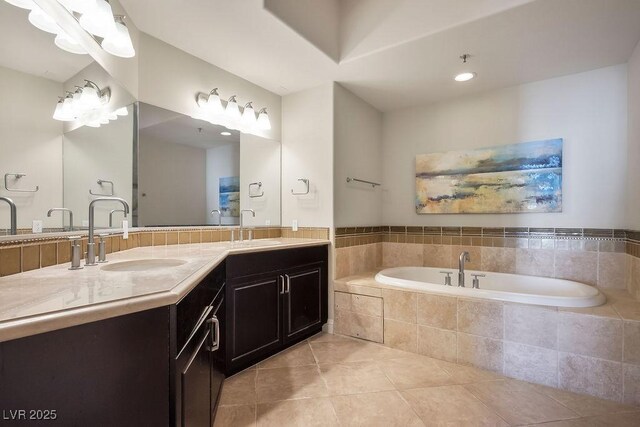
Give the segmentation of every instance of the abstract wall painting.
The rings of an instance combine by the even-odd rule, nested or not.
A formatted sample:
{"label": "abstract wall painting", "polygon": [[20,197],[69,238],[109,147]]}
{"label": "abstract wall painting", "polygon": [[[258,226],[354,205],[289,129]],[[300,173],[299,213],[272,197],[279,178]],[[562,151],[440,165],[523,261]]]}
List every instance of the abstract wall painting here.
{"label": "abstract wall painting", "polygon": [[240,213],[240,183],[238,175],[231,177],[219,177],[219,207],[222,217],[239,217]]}
{"label": "abstract wall painting", "polygon": [[416,155],[416,210],[418,214],[475,213],[505,213],[562,212],[562,164],[563,140],[560,138],[464,151],[455,151]]}

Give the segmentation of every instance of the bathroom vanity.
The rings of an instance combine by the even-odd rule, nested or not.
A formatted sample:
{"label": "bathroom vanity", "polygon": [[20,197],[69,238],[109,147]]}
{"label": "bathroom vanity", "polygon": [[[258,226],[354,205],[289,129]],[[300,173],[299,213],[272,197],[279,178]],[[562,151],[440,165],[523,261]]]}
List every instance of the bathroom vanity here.
{"label": "bathroom vanity", "polygon": [[[87,307],[74,308],[76,320],[67,313],[48,313],[41,316],[64,315],[77,325],[0,342],[0,409],[5,417],[22,417],[25,424],[36,421],[50,425],[132,425],[209,426],[213,424],[217,402],[225,375],[234,373],[320,331],[327,318],[327,242],[317,241],[300,244],[281,244],[277,246],[233,248],[231,244],[217,244],[217,251],[179,249],[165,249],[162,256],[174,258],[211,256],[212,260],[204,265],[196,263],[195,271],[170,289],[88,307],[93,310],[101,310],[100,305],[116,304],[114,311],[121,314],[86,323],[87,315],[79,312]],[[154,248],[139,248],[118,255],[126,259],[150,253],[157,258],[160,252]],[[158,306],[135,312],[135,299],[154,297],[152,305]],[[31,318],[10,320],[13,334],[22,320],[28,329]],[[85,273],[98,276],[86,280],[95,284],[108,275],[94,271]],[[77,272],[58,269],[58,273],[83,279]],[[169,293],[175,301],[169,304],[156,293]],[[117,273],[112,279],[127,281],[126,273]],[[189,246],[216,247],[215,243]],[[33,275],[48,273],[43,269]],[[166,274],[175,281],[176,275]],[[0,322],[0,334],[5,322]]]}

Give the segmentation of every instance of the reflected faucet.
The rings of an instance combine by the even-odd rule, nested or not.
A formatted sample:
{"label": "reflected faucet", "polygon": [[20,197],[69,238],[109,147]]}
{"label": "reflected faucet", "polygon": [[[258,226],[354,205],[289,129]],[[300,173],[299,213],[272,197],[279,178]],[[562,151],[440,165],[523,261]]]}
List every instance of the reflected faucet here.
{"label": "reflected faucet", "polygon": [[51,208],[47,213],[47,217],[51,217],[53,212],[57,211],[64,212],[68,212],[69,214],[69,230],[67,231],[73,231],[73,213],[70,209],[66,208]]}
{"label": "reflected faucet", "polygon": [[97,265],[96,261],[94,237],[95,217],[94,211],[95,209],[95,204],[99,202],[118,202],[122,204],[124,208],[124,213],[125,219],[129,211],[129,206],[126,200],[118,197],[99,197],[91,201],[89,205],[89,228],[88,233],[87,254],[85,262],[85,266],[92,266]]}
{"label": "reflected faucet", "polygon": [[124,217],[126,217],[126,213],[124,209],[114,209],[110,211],[109,216],[109,228],[112,228],[113,226],[113,214],[118,212],[122,212],[124,215]]}
{"label": "reflected faucet", "polygon": [[467,261],[471,262],[470,255],[468,252],[464,251],[460,253],[459,260],[459,265],[458,282],[458,286],[461,287],[465,287],[465,261]]}
{"label": "reflected faucet", "polygon": [[0,197],[0,201],[5,201],[10,207],[10,235],[16,235],[17,233],[17,209],[15,204],[12,199],[11,199],[7,197]]}
{"label": "reflected faucet", "polygon": [[218,209],[214,209],[211,211],[211,215],[214,215],[212,214],[217,213],[218,215],[218,226],[221,227],[222,217],[221,211]]}
{"label": "reflected faucet", "polygon": [[240,219],[239,228],[240,226],[239,235],[239,241],[242,242],[243,240],[243,213],[246,212],[250,212],[252,215],[252,217],[255,217],[255,211],[252,209],[244,209],[240,211],[240,216],[239,221]]}

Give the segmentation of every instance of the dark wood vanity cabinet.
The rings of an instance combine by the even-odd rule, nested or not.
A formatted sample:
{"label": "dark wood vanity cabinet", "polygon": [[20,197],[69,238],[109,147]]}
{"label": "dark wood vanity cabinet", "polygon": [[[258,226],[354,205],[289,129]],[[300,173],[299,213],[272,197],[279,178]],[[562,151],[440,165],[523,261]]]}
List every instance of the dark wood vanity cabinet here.
{"label": "dark wood vanity cabinet", "polygon": [[235,255],[228,257],[227,264],[226,374],[231,375],[287,347],[320,331],[327,318],[327,308],[328,288],[327,269],[328,246],[316,246],[312,247]]}

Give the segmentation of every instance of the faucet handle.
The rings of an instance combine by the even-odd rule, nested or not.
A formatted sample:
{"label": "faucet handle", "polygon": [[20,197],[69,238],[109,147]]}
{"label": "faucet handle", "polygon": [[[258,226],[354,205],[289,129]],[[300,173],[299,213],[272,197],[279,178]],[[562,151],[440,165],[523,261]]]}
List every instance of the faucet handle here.
{"label": "faucet handle", "polygon": [[105,263],[107,262],[106,257],[106,245],[105,238],[109,236],[109,234],[108,233],[98,234],[99,239],[98,248],[98,263]]}
{"label": "faucet handle", "polygon": [[473,275],[472,287],[475,289],[479,289],[479,277],[486,277],[486,275],[484,274],[471,274],[472,277]]}
{"label": "faucet handle", "polygon": [[444,285],[447,286],[452,286],[451,277],[452,272],[448,271],[441,271],[439,272],[446,275]]}
{"label": "faucet handle", "polygon": [[82,236],[69,236],[68,239],[71,243],[71,265],[70,270],[78,270],[84,268],[80,265],[81,255],[81,246],[80,241],[82,238]]}

